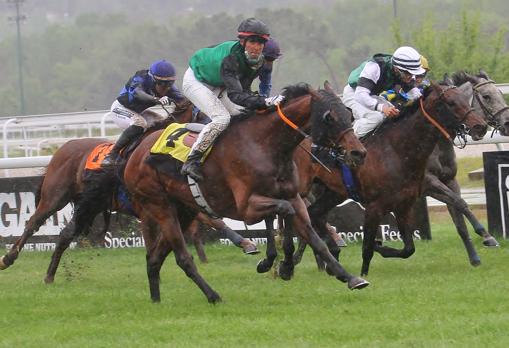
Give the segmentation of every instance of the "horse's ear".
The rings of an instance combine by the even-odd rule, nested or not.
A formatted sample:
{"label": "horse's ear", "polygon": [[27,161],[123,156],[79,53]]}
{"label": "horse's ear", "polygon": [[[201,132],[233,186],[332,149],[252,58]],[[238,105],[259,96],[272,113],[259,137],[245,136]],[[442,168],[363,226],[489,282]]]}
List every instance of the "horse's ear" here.
{"label": "horse's ear", "polygon": [[445,73],[443,79],[444,84],[449,85],[454,85],[454,83],[452,79],[451,78],[448,73]]}
{"label": "horse's ear", "polygon": [[329,92],[334,93],[334,91],[329,81],[327,79],[324,83],[324,89],[328,91]]}
{"label": "horse's ear", "polygon": [[485,79],[489,80],[489,78],[487,74],[483,69],[479,69],[479,77],[485,78]]}

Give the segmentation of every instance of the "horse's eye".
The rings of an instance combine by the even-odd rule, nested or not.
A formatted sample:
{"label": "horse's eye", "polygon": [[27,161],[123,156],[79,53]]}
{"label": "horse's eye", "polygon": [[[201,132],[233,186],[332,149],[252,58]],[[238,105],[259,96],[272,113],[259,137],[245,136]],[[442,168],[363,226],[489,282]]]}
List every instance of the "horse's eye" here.
{"label": "horse's eye", "polygon": [[482,98],[486,101],[490,101],[491,99],[490,95],[482,95]]}

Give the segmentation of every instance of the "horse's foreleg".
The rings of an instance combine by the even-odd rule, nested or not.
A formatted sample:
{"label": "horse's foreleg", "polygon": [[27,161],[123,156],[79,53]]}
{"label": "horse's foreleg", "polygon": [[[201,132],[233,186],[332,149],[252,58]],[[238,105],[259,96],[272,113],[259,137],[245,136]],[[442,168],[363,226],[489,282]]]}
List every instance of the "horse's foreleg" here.
{"label": "horse's foreleg", "polygon": [[74,238],[75,223],[75,219],[73,215],[72,220],[64,227],[60,233],[58,241],[55,250],[52,255],[51,261],[48,267],[45,279],[44,280],[46,284],[53,283],[55,275],[61,259],[62,255],[69,246]]}
{"label": "horse's foreleg", "polygon": [[365,220],[363,230],[364,235],[363,239],[362,250],[362,258],[363,260],[361,268],[361,276],[364,276],[368,274],[371,260],[372,260],[375,248],[375,241],[378,228],[381,218],[381,214],[374,209],[367,205],[365,213]]}
{"label": "horse's foreleg", "polygon": [[269,271],[272,267],[274,263],[277,253],[275,242],[274,231],[273,227],[274,221],[274,217],[269,217],[265,219],[266,231],[267,246],[266,251],[266,258],[258,262],[257,267],[257,273],[265,273]]}
{"label": "horse's foreleg", "polygon": [[293,256],[295,249],[293,238],[292,222],[290,218],[285,218],[283,233],[284,236],[283,241],[284,259],[280,262],[279,269],[279,276],[284,280],[289,280],[292,278],[294,271],[294,267]]}
{"label": "horse's foreleg", "polygon": [[161,233],[160,238],[157,239],[155,247],[150,251],[147,260],[147,272],[148,274],[152,300],[155,302],[160,302],[159,277],[160,269],[168,253],[173,250],[175,254],[176,263],[195,284],[200,288],[207,298],[210,303],[215,303],[221,301],[220,297],[207,283],[199,273],[191,255],[187,249],[185,241],[181,230],[176,207],[172,204],[162,207],[160,205],[144,203],[144,211],[150,212],[150,217],[158,224]]}
{"label": "horse's foreleg", "polygon": [[296,232],[301,236],[326,263],[331,273],[339,280],[343,282],[347,282],[350,289],[360,289],[369,285],[369,282],[359,277],[354,276],[348,273],[332,255],[328,250],[326,245],[319,237],[311,225],[311,222],[305,205],[300,196],[298,196],[290,201],[296,212],[295,215],[291,217],[291,224]]}
{"label": "horse's foreleg", "polygon": [[387,258],[407,258],[411,256],[415,251],[415,247],[412,234],[409,227],[412,224],[410,220],[414,211],[410,208],[413,204],[409,203],[407,204],[402,204],[399,209],[395,213],[396,221],[404,246],[402,249],[398,249],[386,246],[382,246],[375,243],[375,249],[382,257]]}

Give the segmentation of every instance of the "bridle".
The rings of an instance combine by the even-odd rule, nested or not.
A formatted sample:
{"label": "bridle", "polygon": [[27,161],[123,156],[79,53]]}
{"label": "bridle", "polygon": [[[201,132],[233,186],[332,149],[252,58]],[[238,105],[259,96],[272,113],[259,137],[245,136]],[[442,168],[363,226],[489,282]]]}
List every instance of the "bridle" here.
{"label": "bridle", "polygon": [[484,113],[488,116],[487,124],[495,129],[501,128],[496,119],[497,116],[507,110],[509,110],[509,106],[506,105],[499,110],[493,113],[489,107],[485,103],[481,98],[479,88],[486,85],[491,84],[495,84],[494,80],[488,80],[478,83],[472,87],[476,99]]}
{"label": "bridle", "polygon": [[[442,125],[437,121],[426,111],[424,107],[423,98],[420,98],[420,105],[422,112],[424,116],[434,127],[438,129],[443,136],[448,140],[452,142],[452,138]],[[444,87],[436,100],[444,99],[443,98],[448,90],[456,88],[456,86],[447,86]],[[462,137],[464,141],[464,145],[460,145],[462,149],[466,144],[466,139],[464,135],[467,131],[463,128],[457,131],[457,136]],[[460,124],[463,123],[470,113],[475,111],[474,107],[470,107],[468,111],[464,114],[459,122]]]}

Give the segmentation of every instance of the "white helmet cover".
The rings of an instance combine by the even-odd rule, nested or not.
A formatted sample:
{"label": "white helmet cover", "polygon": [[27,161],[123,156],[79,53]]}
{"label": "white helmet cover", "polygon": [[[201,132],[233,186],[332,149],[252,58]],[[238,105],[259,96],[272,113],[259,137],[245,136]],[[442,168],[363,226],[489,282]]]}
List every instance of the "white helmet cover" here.
{"label": "white helmet cover", "polygon": [[407,46],[402,46],[395,51],[393,55],[391,60],[393,66],[401,70],[407,71],[413,75],[420,75],[426,72],[422,67],[421,63],[420,54],[414,48]]}

